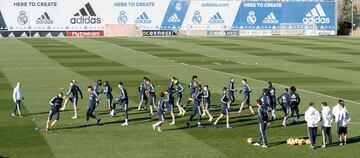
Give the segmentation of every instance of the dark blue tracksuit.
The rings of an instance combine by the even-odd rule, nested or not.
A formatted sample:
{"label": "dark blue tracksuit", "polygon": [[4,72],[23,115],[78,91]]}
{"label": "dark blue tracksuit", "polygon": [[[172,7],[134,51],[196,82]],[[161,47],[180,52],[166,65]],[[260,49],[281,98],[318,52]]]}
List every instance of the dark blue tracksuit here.
{"label": "dark blue tracksuit", "polygon": [[250,104],[250,94],[252,91],[249,85],[247,84],[245,84],[242,90],[243,96],[243,103]]}
{"label": "dark blue tracksuit", "polygon": [[198,122],[200,123],[201,121],[201,112],[200,105],[202,97],[202,92],[200,88],[196,88],[194,97],[193,108],[192,113],[189,120],[191,122],[196,114],[199,114]]}
{"label": "dark blue tracksuit", "polygon": [[100,98],[100,94],[103,93],[103,88],[102,90],[101,85],[102,84],[98,83],[94,86],[94,91],[98,97],[98,101],[96,102],[96,106],[99,105]]}
{"label": "dark blue tracksuit", "polygon": [[127,92],[125,88],[122,88],[120,91],[119,97],[116,100],[113,105],[114,110],[116,108],[116,104],[118,104],[122,106],[120,107],[124,110],[125,114],[125,119],[128,119],[128,96]]}
{"label": "dark blue tracksuit", "polygon": [[96,92],[92,91],[94,92],[91,92],[89,99],[88,109],[87,110],[86,117],[86,121],[90,120],[89,119],[89,117],[96,118],[94,114],[93,113],[96,107],[99,100],[98,95],[97,96]]}
{"label": "dark blue tracksuit", "polygon": [[107,85],[109,86],[106,86],[104,92],[106,96],[107,100],[107,104],[110,108],[111,107],[113,98],[112,91],[112,90],[111,86]]}
{"label": "dark blue tracksuit", "polygon": [[263,93],[259,98],[261,100],[262,104],[262,105],[266,106],[267,107],[265,108],[270,107],[270,100],[268,95]]}
{"label": "dark blue tracksuit", "polygon": [[[189,91],[190,93],[189,100],[191,99],[194,98],[195,92],[196,91],[195,84],[196,81],[194,80],[190,80],[189,83]],[[189,101],[188,101],[189,102],[185,104],[184,103],[183,108],[186,109],[187,105],[191,102]]]}
{"label": "dark blue tracksuit", "polygon": [[269,98],[269,104],[272,110],[276,110],[276,89],[272,86],[268,86],[267,90],[269,91],[267,91]]}
{"label": "dark blue tracksuit", "polygon": [[164,98],[160,98],[160,100],[159,100],[157,108],[158,108],[157,113],[159,121],[164,121],[164,117],[165,103],[163,99]]}
{"label": "dark blue tracksuit", "polygon": [[60,112],[59,110],[62,104],[63,100],[63,98],[56,96],[52,98],[50,102],[51,108],[51,109],[49,113],[48,119],[51,120],[53,119],[51,118],[55,115],[56,118],[54,119],[59,120],[60,116]]}
{"label": "dark blue tracksuit", "polygon": [[184,89],[182,85],[180,85],[182,84],[178,82],[175,86],[176,96],[176,103],[179,104],[180,104],[182,97],[183,96],[182,93]]}
{"label": "dark blue tracksuit", "polygon": [[143,81],[142,81],[139,86],[139,89],[140,101],[147,101],[145,102],[145,106],[146,106],[148,98],[147,97],[145,93],[146,87],[146,83]]}
{"label": "dark blue tracksuit", "polygon": [[234,102],[235,100],[235,90],[236,92],[234,82],[231,82],[230,80],[229,87],[229,95],[231,102]]}
{"label": "dark blue tracksuit", "polygon": [[261,144],[263,141],[265,145],[266,143],[267,145],[267,140],[265,131],[266,129],[266,123],[268,120],[268,114],[267,107],[265,105],[261,105],[261,106],[258,110],[258,117],[259,125],[260,135],[258,140],[257,143]]}
{"label": "dark blue tracksuit", "polygon": [[279,96],[278,99],[279,104],[282,106],[283,111],[286,117],[287,116],[288,116],[290,112],[288,109],[290,108],[290,97],[289,93],[285,92]]}
{"label": "dark blue tracksuit", "polygon": [[221,109],[220,113],[224,115],[228,115],[229,113],[228,103],[229,99],[225,93],[224,93],[221,98]]}
{"label": "dark blue tracksuit", "polygon": [[295,115],[293,114],[296,113],[298,120],[300,117],[299,113],[299,109],[298,107],[300,103],[300,99],[299,95],[295,92],[291,92],[289,93],[290,99],[291,115]]}
{"label": "dark blue tracksuit", "polygon": [[210,110],[211,101],[210,103],[211,93],[209,89],[205,91],[204,92],[203,97],[203,101],[204,105],[207,110]]}
{"label": "dark blue tracksuit", "polygon": [[78,102],[79,93],[82,100],[83,97],[82,93],[80,89],[77,85],[73,84],[70,88],[67,94],[65,95],[69,96],[68,95],[72,94],[72,98],[71,96],[70,100],[73,104],[77,104]]}
{"label": "dark blue tracksuit", "polygon": [[175,99],[173,95],[174,91],[174,86],[173,82],[170,81],[168,88],[167,87],[168,95],[167,108],[169,112],[173,112],[174,105]]}
{"label": "dark blue tracksuit", "polygon": [[150,103],[148,104],[152,105],[156,105],[156,98],[155,91],[154,87],[152,83],[148,83],[150,84],[147,86],[147,88],[149,91],[149,95]]}

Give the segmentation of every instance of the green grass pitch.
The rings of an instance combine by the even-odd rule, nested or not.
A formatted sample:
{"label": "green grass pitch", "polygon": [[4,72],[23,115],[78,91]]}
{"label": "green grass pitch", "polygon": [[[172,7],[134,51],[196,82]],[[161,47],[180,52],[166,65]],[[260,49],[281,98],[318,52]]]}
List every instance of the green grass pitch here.
{"label": "green grass pitch", "polygon": [[[237,157],[250,158],[264,156],[271,158],[290,157],[355,157],[360,154],[360,96],[360,39],[340,37],[221,37],[194,38],[179,37],[175,38],[107,38],[85,39],[4,39],[0,41],[0,157],[109,157],[206,157]],[[237,117],[235,113],[241,98],[238,94],[231,116],[232,129],[226,129],[223,120],[220,124],[222,128],[214,129],[204,118],[205,128],[185,128],[185,123],[189,116],[177,118],[176,126],[169,126],[170,121],[167,120],[162,128],[164,132],[158,133],[152,131],[151,124],[157,121],[156,115],[152,118],[147,117],[147,112],[136,110],[139,99],[137,91],[138,84],[142,77],[146,76],[153,80],[157,93],[165,88],[171,76],[177,76],[185,87],[193,74],[199,75],[200,83],[209,85],[212,92],[212,112],[216,117],[219,112],[219,100],[221,87],[227,86],[230,76],[236,79],[236,88],[240,89],[240,79],[247,78],[253,89],[252,104],[260,94],[262,88],[266,87],[266,80],[274,81],[278,96],[284,87],[296,85],[302,100],[300,107],[302,115],[310,101],[315,102],[320,111],[320,101],[327,101],[332,107],[339,98],[344,98],[352,116],[349,131],[350,143],[345,147],[337,146],[325,149],[310,150],[308,146],[290,146],[285,143],[288,138],[307,137],[306,124],[296,124],[285,128],[281,126],[281,120],[273,121],[267,130],[269,148],[265,149],[246,144],[246,138],[258,139],[259,133],[256,118],[248,116],[249,110],[245,110],[243,116]],[[77,79],[84,93],[87,85],[93,85],[96,79],[109,80],[114,90],[113,94],[117,97],[116,81],[123,81],[128,91],[130,99],[129,126],[122,127],[123,116],[121,112],[114,118],[109,118],[103,97],[96,112],[103,120],[103,125],[80,128],[84,123],[88,93],[79,103],[80,118],[76,120],[70,119],[73,113],[69,111],[61,113],[61,118],[55,129],[49,132],[43,132],[49,109],[48,101],[61,89],[68,90],[68,80]],[[23,106],[24,118],[16,118],[9,116],[13,106],[11,95],[13,87],[17,81],[22,81],[25,98]],[[321,133],[318,129],[317,146],[321,145]],[[336,128],[334,123],[332,131],[334,140],[336,141]],[[284,115],[280,109],[277,114],[281,119]],[[184,98],[188,98],[188,89],[185,89]],[[35,127],[40,128],[40,132],[34,131]],[[69,104],[67,110],[72,109]]]}

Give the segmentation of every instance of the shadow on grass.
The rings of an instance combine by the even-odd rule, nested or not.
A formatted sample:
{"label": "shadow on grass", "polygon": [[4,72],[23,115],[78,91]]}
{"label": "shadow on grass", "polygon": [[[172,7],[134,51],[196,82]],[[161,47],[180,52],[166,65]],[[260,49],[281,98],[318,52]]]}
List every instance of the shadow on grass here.
{"label": "shadow on grass", "polygon": [[[97,124],[91,124],[88,126],[83,125],[73,126],[57,128],[52,129],[52,131],[68,129],[74,129],[87,128],[93,126],[100,126],[112,124],[119,124],[119,125],[125,121],[123,120],[115,120],[117,121],[113,121]],[[154,121],[149,117],[143,117],[145,118],[141,118],[129,119],[129,121],[130,125],[137,124],[139,124]]]}

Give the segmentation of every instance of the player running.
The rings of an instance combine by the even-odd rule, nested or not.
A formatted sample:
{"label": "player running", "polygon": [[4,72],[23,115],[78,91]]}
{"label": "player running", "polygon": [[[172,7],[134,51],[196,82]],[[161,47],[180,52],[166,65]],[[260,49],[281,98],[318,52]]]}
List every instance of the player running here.
{"label": "player running", "polygon": [[[113,108],[112,107],[112,102],[113,98],[112,91],[112,87],[110,85],[108,81],[104,81],[104,87],[105,85],[104,93],[107,99],[106,98],[106,103],[108,107],[109,111],[110,112],[111,112]],[[110,114],[111,116],[111,113]]]}
{"label": "player running", "polygon": [[292,116],[294,116],[294,113],[296,113],[296,118],[293,119],[294,122],[298,122],[300,121],[299,108],[298,106],[300,105],[300,98],[298,94],[296,92],[296,88],[295,86],[291,86],[290,89],[290,94],[289,92],[290,99],[291,115]]}
{"label": "player running", "polygon": [[[46,125],[45,131],[47,131],[53,128],[54,125],[59,121],[60,117],[60,108],[62,104],[64,96],[62,92],[59,92],[57,96],[53,97],[49,103],[50,103],[51,107],[48,117],[48,119]],[[55,115],[55,119],[52,123],[51,121],[54,115]]]}
{"label": "player running", "polygon": [[194,94],[195,96],[195,91],[196,87],[195,87],[198,77],[195,75],[193,75],[192,78],[193,79],[189,81],[189,89],[190,95],[188,100],[186,104],[183,105],[183,109],[185,110],[184,114],[186,111],[187,105],[193,102]]}
{"label": "player running", "polygon": [[13,111],[10,115],[15,117],[17,115],[14,113],[18,112],[19,117],[23,117],[21,111],[21,101],[25,99],[24,98],[22,94],[21,84],[19,81],[13,91],[13,100],[15,104],[15,106]]}
{"label": "player running", "polygon": [[207,115],[209,116],[209,120],[207,121],[211,122],[213,119],[213,117],[210,112],[210,108],[211,104],[210,99],[211,95],[208,85],[204,85],[203,92],[203,97],[202,95],[203,99],[204,110],[202,116],[203,117],[205,117]]}
{"label": "player running", "polygon": [[155,90],[154,86],[149,79],[147,79],[145,80],[146,86],[146,88],[145,93],[147,94],[150,101],[149,102],[150,112],[149,116],[153,116],[153,108],[156,108],[156,99]]}
{"label": "player running", "polygon": [[171,113],[170,114],[172,118],[172,123],[171,121],[170,125],[175,125],[175,121],[174,108],[174,102],[175,102],[173,94],[175,89],[174,88],[174,80],[176,80],[175,76],[174,78],[173,76],[170,81],[166,91],[167,91],[166,98],[167,111]]}
{"label": "player running", "polygon": [[160,99],[157,106],[157,110],[158,108],[157,113],[159,121],[152,125],[153,130],[156,131],[161,132],[161,129],[160,128],[162,124],[163,124],[165,120],[163,119],[165,118],[164,115],[164,111],[166,107],[165,106],[164,96],[166,95],[167,91],[164,91],[160,93]]}
{"label": "player running", "polygon": [[176,96],[175,101],[176,99],[176,105],[178,108],[179,112],[178,116],[184,116],[186,112],[180,104],[183,94],[182,93],[184,89],[182,85],[181,84],[178,79],[175,79],[174,81]]}
{"label": "player running", "polygon": [[90,125],[89,120],[90,117],[95,119],[97,124],[99,124],[101,120],[101,119],[96,117],[93,113],[97,106],[99,101],[99,97],[98,96],[94,90],[95,89],[91,86],[88,86],[87,89],[88,93],[90,94],[89,99],[89,103],[88,108],[86,114],[86,118],[85,127],[88,127]]}
{"label": "player running", "polygon": [[102,84],[102,80],[99,79],[99,81],[98,79],[94,87],[94,91],[98,98],[98,101],[96,102],[96,106],[100,105],[99,104],[100,98],[100,94],[103,93],[103,89],[101,88]]}
{"label": "player running", "polygon": [[193,101],[193,106],[192,113],[189,120],[186,125],[189,129],[191,127],[191,123],[195,115],[197,114],[199,115],[198,120],[198,128],[203,128],[202,124],[201,123],[201,111],[200,106],[202,98],[202,94],[201,85],[196,82],[194,82],[195,87],[195,91]]}
{"label": "player running", "polygon": [[221,99],[221,110],[220,115],[213,124],[213,127],[218,128],[217,124],[220,119],[224,117],[222,116],[226,116],[226,128],[233,128],[230,126],[229,119],[230,119],[229,116],[229,112],[231,100],[227,97],[228,93],[229,90],[225,87],[223,87],[223,93]]}
{"label": "player running", "polygon": [[243,93],[243,101],[241,103],[240,108],[238,112],[238,115],[240,115],[240,114],[243,109],[244,104],[247,104],[251,112],[250,114],[253,115],[255,115],[255,112],[254,112],[252,107],[250,103],[250,94],[252,91],[250,87],[247,82],[247,79],[244,79],[242,80],[243,88],[240,92],[241,93]]}
{"label": "player running", "polygon": [[275,113],[276,111],[276,90],[273,86],[272,82],[270,81],[268,81],[268,85],[267,90],[269,91],[267,91],[269,98],[269,103],[272,113],[272,120],[276,120],[276,118],[277,118]]}
{"label": "player running", "polygon": [[76,86],[76,82],[77,81],[73,80],[69,83],[70,85],[69,90],[66,94],[66,96],[70,96],[68,95],[72,94],[72,97],[68,98],[66,98],[63,106],[63,107],[59,110],[64,111],[69,100],[70,100],[73,105],[74,111],[74,117],[73,115],[72,119],[77,119],[78,117],[77,109],[79,94],[80,94],[81,99],[83,99],[83,95],[81,91],[81,90],[77,84]]}
{"label": "player running", "polygon": [[144,77],[139,86],[139,90],[140,100],[138,107],[138,111],[142,110],[141,109],[142,104],[144,103],[144,111],[147,107],[148,101],[148,98],[146,94],[145,95],[146,87],[146,80],[148,80],[148,78],[146,77]]}
{"label": "player running", "polygon": [[124,87],[123,82],[119,82],[118,85],[119,90],[120,88],[120,94],[119,96],[113,104],[113,109],[111,113],[113,117],[116,113],[115,111],[116,107],[116,103],[117,104],[121,105],[121,107],[124,111],[125,115],[125,120],[123,124],[121,125],[123,126],[127,126],[128,124],[128,97],[126,89]]}
{"label": "player running", "polygon": [[203,102],[202,100],[204,108],[203,112],[202,117],[205,117],[207,115],[209,116],[209,120],[207,121],[211,122],[214,119],[210,112],[210,108],[211,104],[210,100],[211,94],[209,89],[209,85],[204,85],[203,92],[204,95],[202,96],[203,98]]}
{"label": "player running", "polygon": [[288,125],[288,117],[291,111],[290,106],[290,97],[288,88],[285,88],[284,91],[284,93],[279,96],[277,100],[278,100],[278,102],[281,106],[284,113],[284,117],[282,125],[285,127]]}
{"label": "player running", "polygon": [[235,103],[235,94],[237,90],[235,88],[235,80],[232,78],[230,78],[230,80],[228,89],[229,93],[228,91],[231,103],[231,105],[234,101]]}

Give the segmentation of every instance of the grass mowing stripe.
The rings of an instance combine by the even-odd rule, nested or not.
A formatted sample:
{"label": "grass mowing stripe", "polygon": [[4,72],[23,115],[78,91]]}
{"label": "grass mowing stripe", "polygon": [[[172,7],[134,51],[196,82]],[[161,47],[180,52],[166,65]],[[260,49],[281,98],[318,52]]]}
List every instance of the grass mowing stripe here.
{"label": "grass mowing stripe", "polygon": [[[111,84],[115,90],[117,82],[122,79],[127,85],[138,85],[141,78],[146,75],[150,78],[157,78],[157,76],[153,74],[150,74],[144,71],[131,69],[119,63],[108,60],[79,48],[69,44],[60,41],[49,39],[40,39],[35,41],[31,40],[23,39],[23,41],[28,43],[38,50],[46,55],[50,58],[56,61],[62,65],[70,68],[76,72],[91,79],[96,80],[102,78],[105,76],[110,77],[109,75],[113,76],[112,78],[108,78]],[[91,58],[74,58],[70,60],[68,59],[64,59],[58,56],[52,56],[52,51],[57,50],[55,49],[59,49],[63,51],[70,57],[75,56],[68,53],[77,52],[82,52],[82,54],[87,56],[91,56]],[[125,71],[107,71],[108,67],[117,67],[127,70]],[[123,80],[124,79],[123,75],[133,75],[129,78],[132,80]],[[92,67],[102,67],[101,70],[92,71]],[[164,84],[165,82],[163,79],[158,81],[153,81],[159,84]],[[70,49],[72,51],[67,53],[66,49]],[[130,78],[138,78],[138,80],[134,80]],[[63,46],[61,47],[52,47],[54,46]],[[48,50],[52,50],[49,54]],[[135,94],[130,96],[135,97]]]}
{"label": "grass mowing stripe", "polygon": [[[130,119],[130,123],[134,125],[127,129],[123,128],[118,130],[120,131],[124,131],[125,133],[130,131],[131,135],[125,138],[121,138],[123,142],[124,141],[127,142],[120,145],[120,147],[123,146],[122,149],[130,148],[132,148],[128,146],[129,142],[133,142],[134,139],[136,141],[133,144],[143,149],[147,148],[145,149],[152,151],[158,151],[156,152],[152,152],[154,156],[159,155],[157,156],[161,156],[163,151],[162,150],[168,151],[169,150],[165,150],[166,145],[160,149],[159,149],[155,146],[163,146],[162,142],[167,141],[169,140],[164,140],[157,143],[156,143],[154,139],[160,140],[156,137],[152,137],[154,133],[151,130],[150,125],[148,126],[150,120],[147,118],[145,113],[141,112],[142,113],[137,114],[137,116],[132,116]],[[135,91],[136,91],[137,87],[142,76],[137,77],[133,76],[132,76],[130,81],[125,80],[126,85],[129,93],[134,95],[136,96],[130,96],[130,99],[138,98],[138,96]],[[192,151],[192,149],[196,149],[194,145],[201,146],[205,146],[199,141],[193,140],[192,143],[193,145],[189,145],[186,147],[181,148],[183,149],[178,149],[172,153],[176,153],[176,151],[182,151],[182,153],[175,154],[172,156],[176,157],[180,157],[189,155],[193,155],[193,153],[186,153],[184,150]],[[180,132],[173,132],[176,134],[171,134],[171,137],[167,137],[167,139],[169,139],[174,140],[171,142],[167,144],[173,144],[173,146],[177,145],[173,143],[176,143],[183,142],[182,139],[192,136],[188,135],[181,134],[185,132],[178,131]],[[79,156],[83,157],[89,154],[93,155],[99,152],[104,153],[94,149],[93,152],[90,151],[86,153],[77,152],[71,153],[67,153],[69,154],[73,157]],[[122,154],[127,153],[130,155],[137,157],[143,157],[149,152],[145,153],[140,153],[130,149],[126,152],[127,151],[121,151]],[[149,76],[148,77],[152,78],[156,85],[157,84],[162,85],[166,85],[167,81],[159,79],[160,78],[153,74]],[[23,39],[26,43],[33,44],[35,45],[34,48],[36,48],[36,42],[37,43],[46,44],[44,43],[49,43],[49,41],[45,40],[36,40],[32,41],[32,40],[27,41],[27,39]],[[206,152],[205,151],[201,151],[207,149],[209,154],[215,155],[219,155],[218,151],[210,149],[209,147],[204,147],[199,151],[202,153]],[[92,133],[94,129],[84,131],[84,129],[78,129],[76,130],[71,127],[69,127],[70,132],[74,130],[75,131],[76,131],[80,130],[81,132],[88,133],[92,131]],[[97,78],[93,76],[89,76],[89,77],[94,79],[100,78],[103,77],[100,70],[98,75]],[[104,123],[108,126],[114,123],[120,124],[119,123],[121,122],[117,121],[113,121]],[[70,67],[77,72],[81,70],[86,70],[79,67]],[[56,42],[63,43],[59,41],[54,41],[50,40],[50,44],[51,46],[53,42],[53,45],[57,45]],[[105,144],[101,147],[97,149],[104,149],[106,145],[110,145],[105,143],[109,142],[107,140],[106,142],[101,142]],[[116,67],[121,67],[124,69],[128,68],[118,63],[117,62]],[[119,134],[117,134],[111,133],[108,137],[113,137],[115,136]],[[61,133],[65,132],[68,133],[66,130],[67,130],[68,126],[64,128],[65,131],[58,131]],[[104,141],[110,138],[102,137],[98,137],[99,139],[103,138],[103,141]],[[118,153],[119,156],[121,154],[116,151],[112,151],[110,150],[111,153]],[[90,140],[88,141],[84,141],[80,143],[82,144],[86,142],[91,142],[94,140]],[[67,47],[67,45],[72,46],[69,44],[61,44],[65,47]],[[184,121],[182,121],[180,119],[179,123],[184,124],[185,119]],[[46,53],[46,48],[42,50],[45,55]],[[145,131],[148,130],[147,134],[141,133],[145,130]],[[142,140],[148,140],[151,142],[147,143]],[[140,121],[145,119],[149,121],[143,122]],[[147,124],[144,126],[145,125],[137,126],[137,124],[138,124]],[[105,154],[104,156],[98,155],[96,156],[99,157],[105,157]],[[204,155],[200,155],[197,157],[205,157]],[[129,86],[127,85],[132,85],[132,81],[134,82],[133,86]],[[108,149],[104,151],[110,152],[108,148],[105,148]],[[71,134],[73,135],[77,135],[79,134],[73,133]],[[64,155],[64,153],[59,153],[59,155]],[[95,65],[92,66],[99,70]],[[101,113],[97,113],[103,115],[104,115],[101,110]],[[81,147],[81,151],[82,149],[87,146],[85,146]],[[59,132],[54,132],[53,134],[57,134]],[[121,74],[118,78],[122,78]],[[105,127],[104,129],[108,129],[109,127]],[[150,137],[148,138],[144,138],[144,136]],[[145,74],[147,73],[141,73],[141,75]],[[54,59],[55,61],[60,61],[58,60]],[[111,63],[110,59],[108,63]],[[130,112],[131,115],[134,112]],[[139,133],[136,136],[135,133]],[[110,127],[111,128],[117,128],[115,127]],[[80,49],[79,51],[84,51]],[[140,116],[142,118],[137,118]],[[40,48],[44,48],[43,46]],[[48,139],[52,139],[54,138],[50,138]],[[73,140],[77,140],[79,139],[75,139]],[[60,62],[62,65],[61,60]],[[69,143],[71,142],[66,141]],[[66,66],[66,64],[63,65]],[[119,139],[118,136],[117,139]],[[65,155],[67,155],[66,152]],[[138,136],[141,135],[140,137]],[[112,144],[114,143],[113,141]]]}
{"label": "grass mowing stripe", "polygon": [[[153,40],[148,42],[161,44],[171,42],[171,46],[180,49],[190,51],[190,47],[195,50],[194,52],[202,54],[208,54],[209,56],[213,56],[217,58],[224,58],[225,54],[233,55],[232,59],[237,60],[241,60],[252,63],[258,62],[264,66],[282,70],[291,71],[303,74],[307,74],[313,76],[323,77],[330,78],[355,84],[360,84],[360,83],[353,71],[340,71],[336,68],[324,65],[312,64],[303,64],[291,62],[288,61],[289,58],[261,58],[255,57],[251,55],[247,55],[241,51],[223,51],[217,48],[213,50],[209,49],[206,47],[199,46],[194,42],[185,45],[184,47],[182,43],[168,40],[166,42],[162,41],[164,40],[158,41]],[[206,38],[207,41],[211,42],[223,42],[235,44],[239,45],[240,47],[245,46],[249,46],[256,47],[260,48],[265,47],[269,49],[269,53],[276,52],[291,52],[295,50],[280,47],[266,46],[266,44],[259,46],[253,46],[257,44],[244,40],[247,38]],[[338,74],[334,76],[331,72],[335,72]],[[196,38],[194,39],[205,40],[204,38]],[[317,54],[317,52],[313,52],[313,54]],[[295,58],[300,58],[299,56]]]}
{"label": "grass mowing stripe", "polygon": [[[10,116],[10,114],[13,109],[14,103],[11,97],[12,92],[12,88],[5,77],[1,70],[0,72],[0,87],[2,87],[0,93],[0,99],[2,102],[2,106],[0,106],[0,114],[2,123],[0,125],[0,157],[37,157],[54,157],[51,149],[46,142],[40,133],[34,130],[36,126],[30,117],[19,118]],[[26,100],[24,105],[22,103],[22,111],[25,115],[27,113]]]}
{"label": "grass mowing stripe", "polygon": [[[190,71],[184,66],[174,66],[179,63],[173,63],[166,59],[150,55],[146,53],[137,51],[109,43],[94,41],[85,39],[77,40],[69,39],[63,40],[70,43],[111,60],[121,62],[132,67],[148,69],[147,71],[157,74],[170,74],[167,66],[184,70],[178,72],[182,78],[190,75],[183,71]],[[226,152],[226,155],[232,155],[232,157],[238,155],[238,148],[242,151],[248,151],[246,152],[241,152],[243,157],[256,157],[270,152],[270,157],[282,156],[275,153],[283,153],[286,151],[294,156],[299,156],[312,155],[308,151],[307,147],[295,147],[297,148],[282,145],[276,146],[272,146],[271,150],[261,150],[248,145],[245,145],[241,142],[245,142],[246,135],[250,133],[257,133],[256,129],[257,125],[253,124],[248,126],[240,126],[240,133],[237,129],[235,132],[235,137],[232,137],[233,130],[225,130],[218,133],[224,135],[225,132],[228,137],[222,137],[219,139],[213,139],[214,137],[218,137],[218,134],[213,132],[213,130],[206,132],[200,132],[200,137],[204,139],[204,143],[209,141],[209,144],[224,144],[222,147],[214,146],[219,149]],[[290,130],[293,137],[297,137],[297,133],[303,131],[305,132],[303,125],[289,127],[289,129],[280,130],[276,127],[270,129],[270,133],[272,141],[281,140],[287,140]],[[215,78],[219,78],[227,80],[229,76],[234,76],[232,75],[225,75],[219,72],[209,72],[209,70],[198,69],[192,66],[189,66],[193,72],[197,72],[205,80],[211,82],[214,80],[214,77],[209,77],[209,74],[214,74],[211,76],[216,76]],[[339,156],[342,152],[336,152],[337,148],[335,148],[330,151],[328,150],[321,151],[317,150],[318,156],[330,154]],[[308,102],[307,98],[319,98],[324,98],[317,95],[301,93],[305,96],[305,102]],[[155,71],[153,67],[145,67],[152,64],[159,69]],[[136,57],[141,57],[141,60],[137,59],[131,61],[127,61]],[[146,60],[148,63],[143,65],[142,60]],[[356,148],[356,144],[354,144],[348,147]],[[256,82],[250,81],[254,84],[257,83],[256,85],[261,86]],[[210,137],[207,133],[213,133]],[[276,126],[277,121],[272,125]],[[202,73],[206,70],[207,74]],[[223,76],[228,76],[225,78],[221,77]],[[220,81],[216,84],[223,82]],[[118,50],[115,52],[112,50]],[[331,99],[327,98],[325,99],[329,100]],[[236,141],[240,140],[240,143]],[[241,131],[246,131],[245,133]],[[215,141],[215,143],[210,141]]]}
{"label": "grass mowing stripe", "polygon": [[[268,76],[266,78],[262,78],[256,77],[258,78],[256,79],[268,81],[266,80],[271,80],[275,83],[277,83],[280,85],[288,84],[291,85],[294,83],[298,84],[296,85],[301,85],[301,83],[304,83],[304,85],[312,85],[316,86],[316,84],[323,83],[327,83],[325,82],[332,83],[337,83],[342,82],[337,80],[331,79],[318,77],[303,75],[304,74],[298,75],[297,75],[294,73],[287,72],[290,74],[284,74],[281,76],[290,76],[287,78],[284,77],[283,79],[279,78],[272,78]],[[123,43],[129,43],[132,41],[125,42],[123,42],[127,40],[121,39],[117,39],[113,40],[109,40],[109,42],[120,45],[121,42],[121,46],[126,46],[128,45]],[[196,64],[190,63],[189,64],[198,66],[200,67],[204,67],[204,65],[199,65],[195,63],[202,63],[200,62],[193,62]],[[138,41],[135,42],[142,45],[149,45],[146,43],[143,44]],[[296,76],[302,76],[300,77],[292,78],[290,77],[295,75]],[[129,48],[137,50],[136,47],[131,47]],[[353,103],[360,104],[354,101],[351,101]],[[235,74],[237,75],[244,76],[241,74]],[[313,92],[311,93],[315,93],[319,94],[321,93]],[[331,96],[333,98],[337,98],[339,97],[335,97]],[[230,73],[228,74],[233,74],[234,72]],[[344,98],[347,99],[350,101],[350,100],[348,98]],[[105,40],[107,39],[103,39],[101,40]],[[323,96],[325,95],[327,94],[323,94]],[[238,70],[241,71],[241,70],[242,69]],[[183,61],[178,61],[181,62]],[[222,66],[217,66],[220,67]]]}
{"label": "grass mowing stripe", "polygon": [[[255,153],[249,150],[249,153],[244,153],[244,155],[252,157],[255,155],[258,155],[259,153],[254,154]],[[88,47],[87,49],[89,50],[93,50],[97,52],[98,50],[94,49],[98,47],[94,46],[95,47],[89,47],[85,45],[82,45],[83,48]],[[109,55],[111,54],[107,52],[109,51],[104,50],[104,55],[105,57],[108,53]],[[230,152],[226,152],[224,153],[234,154],[234,151],[228,151]],[[102,46],[109,47],[113,47],[111,46],[107,46],[104,44],[98,43]],[[207,140],[206,138],[211,138],[211,139],[214,137],[206,137],[203,141],[206,141],[207,143]],[[268,156],[272,157],[273,156],[274,152],[269,153],[267,154],[273,154]],[[77,42],[76,41],[77,45],[81,45],[82,42]],[[293,152],[294,156],[295,155],[299,152]],[[244,149],[248,147],[244,146],[241,148]],[[285,147],[285,146],[281,146],[282,148],[283,151]],[[247,128],[246,125],[244,126],[245,127],[241,126],[242,128]],[[259,152],[258,150],[254,149],[253,151]],[[302,152],[302,154],[306,155],[307,153]],[[97,42],[91,42],[93,45]],[[118,46],[124,47],[124,45],[120,45]],[[272,151],[274,151],[274,147],[272,147]],[[142,53],[141,54],[145,52],[138,52],[140,53],[138,54]],[[197,66],[192,66],[191,64],[191,67],[195,67]],[[213,74],[216,74],[216,76],[218,72],[217,72]],[[208,142],[210,144],[212,144],[212,142]],[[226,149],[221,149],[224,150],[226,151]],[[275,132],[279,132],[281,131],[277,131]],[[73,42],[72,40],[71,44]],[[128,50],[131,51],[131,49]],[[248,154],[250,154],[249,155],[245,155]],[[251,155],[252,153],[252,156],[249,156]],[[205,68],[200,68],[203,69]],[[233,135],[229,136],[230,137]],[[135,53],[134,51],[133,53]],[[137,51],[136,53],[138,53]],[[226,139],[225,137],[224,139]],[[220,143],[219,141],[218,143]],[[335,153],[337,153],[336,151]],[[280,143],[281,145],[281,142]]]}
{"label": "grass mowing stripe", "polygon": [[[245,41],[247,42],[251,42],[252,44],[248,46],[259,48],[262,49],[273,50],[279,52],[286,52],[286,53],[290,52],[296,54],[307,56],[309,56],[315,59],[322,59],[320,58],[326,59],[330,59],[341,60],[347,62],[349,62],[358,63],[359,61],[353,58],[349,58],[348,56],[339,56],[339,53],[328,51],[332,49],[330,48],[327,50],[317,50],[310,48],[302,48],[300,44],[299,46],[295,43],[292,45],[282,45],[276,44],[269,42],[264,42],[255,40],[251,40],[250,41],[251,37],[247,38],[243,38],[245,39],[237,38],[228,38],[231,40],[238,41],[241,46]],[[317,45],[313,47],[316,48],[322,48],[326,49],[326,46],[321,46]],[[321,54],[324,56],[318,57],[313,54]]]}

